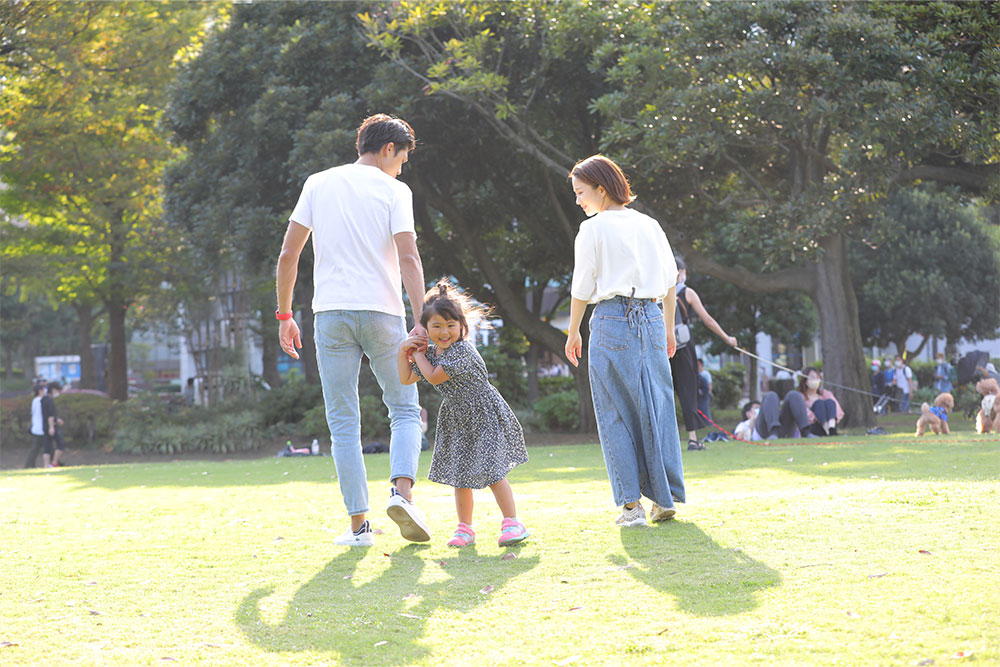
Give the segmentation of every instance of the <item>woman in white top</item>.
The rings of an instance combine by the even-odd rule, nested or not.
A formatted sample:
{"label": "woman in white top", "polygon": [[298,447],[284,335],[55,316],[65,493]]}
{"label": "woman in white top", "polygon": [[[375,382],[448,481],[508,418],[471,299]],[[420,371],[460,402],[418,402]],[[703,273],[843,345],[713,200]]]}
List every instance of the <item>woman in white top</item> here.
{"label": "woman in white top", "polygon": [[[588,303],[596,304],[590,320],[589,375],[600,440],[616,504],[624,508],[616,523],[621,526],[646,525],[646,514],[640,502],[641,495],[653,500],[651,519],[658,522],[675,516],[674,502],[685,502],[680,444],[673,400],[674,392],[668,357],[675,353],[674,316],[677,272],[673,255],[663,230],[655,220],[626,206],[635,198],[620,167],[606,157],[596,155],[579,162],[570,173],[577,203],[590,218],[582,223],[576,239],[570,323],[565,350],[569,362],[576,366],[582,351],[581,322]],[[656,301],[662,299],[662,311]]]}

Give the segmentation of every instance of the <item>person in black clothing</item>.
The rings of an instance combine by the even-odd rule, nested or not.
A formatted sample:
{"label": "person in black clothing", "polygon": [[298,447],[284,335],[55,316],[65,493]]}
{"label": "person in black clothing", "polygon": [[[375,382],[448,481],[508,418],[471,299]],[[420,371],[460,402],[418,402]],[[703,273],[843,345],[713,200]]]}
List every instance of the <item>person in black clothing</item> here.
{"label": "person in black clothing", "polygon": [[[688,450],[705,450],[705,445],[698,440],[697,429],[708,424],[698,413],[698,374],[694,346],[692,341],[683,347],[679,347],[676,353],[670,360],[671,369],[676,393],[681,404],[686,429],[688,433]],[[731,346],[736,347],[738,342],[736,338],[727,334],[713,317],[708,313],[696,292],[685,284],[686,278],[686,265],[679,256],[676,260],[679,275],[676,287],[678,319],[686,324],[690,323],[692,310],[702,321],[706,327]]]}
{"label": "person in black clothing", "polygon": [[65,450],[65,442],[62,436],[60,427],[64,422],[58,416],[54,399],[60,394],[61,386],[58,382],[53,381],[48,384],[47,395],[42,398],[42,409],[46,440],[44,454],[52,457],[52,467],[58,467],[62,456]]}

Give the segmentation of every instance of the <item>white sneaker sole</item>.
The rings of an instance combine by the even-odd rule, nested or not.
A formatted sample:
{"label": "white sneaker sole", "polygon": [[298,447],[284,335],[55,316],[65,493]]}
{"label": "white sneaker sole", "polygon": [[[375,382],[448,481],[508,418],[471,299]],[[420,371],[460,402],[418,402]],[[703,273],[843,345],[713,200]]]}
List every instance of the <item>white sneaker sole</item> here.
{"label": "white sneaker sole", "polygon": [[676,514],[676,510],[673,508],[660,508],[656,511],[650,513],[650,520],[654,522],[661,522],[673,519]]}
{"label": "white sneaker sole", "polygon": [[408,541],[419,542],[426,542],[430,540],[430,535],[426,525],[413,506],[397,495],[392,497],[386,510],[388,515],[399,527],[402,537]]}
{"label": "white sneaker sole", "polygon": [[364,547],[369,547],[374,546],[374,538],[372,533],[367,533],[360,536],[352,536],[349,538],[338,538],[333,541],[333,544],[339,546]]}

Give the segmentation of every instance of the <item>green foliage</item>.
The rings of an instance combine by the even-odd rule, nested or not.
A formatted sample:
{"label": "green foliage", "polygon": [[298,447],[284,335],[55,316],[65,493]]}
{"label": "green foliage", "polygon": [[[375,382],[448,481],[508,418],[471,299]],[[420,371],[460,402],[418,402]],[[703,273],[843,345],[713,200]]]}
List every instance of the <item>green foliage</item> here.
{"label": "green foliage", "polygon": [[575,381],[572,377],[556,376],[548,376],[538,378],[540,397],[545,397],[555,393],[574,390],[575,388]]}
{"label": "green foliage", "polygon": [[65,423],[62,429],[65,438],[76,446],[105,441],[113,435],[116,419],[120,406],[109,398],[95,394],[83,393],[64,393],[55,399],[58,413]]}
{"label": "green foliage", "polygon": [[954,191],[938,191],[925,187],[900,190],[890,197],[881,213],[884,235],[869,245],[855,244],[851,247],[852,277],[858,298],[862,334],[867,342],[883,347],[891,343],[901,347],[912,333],[941,337],[951,341],[994,337],[1000,325],[1000,242],[984,217],[982,209],[963,200]]}
{"label": "green foliage", "polygon": [[930,362],[923,362],[915,361],[909,365],[917,381],[918,387],[933,390],[934,378],[936,367],[936,363],[932,361]]}
{"label": "green foliage", "polygon": [[578,411],[579,397],[575,390],[568,390],[550,394],[538,400],[535,404],[534,409],[542,425],[549,430],[560,431],[574,431],[578,429],[579,423]]}
{"label": "green foliage", "polygon": [[390,433],[390,424],[387,408],[381,398],[371,395],[362,395],[360,399],[361,425],[362,440],[388,437]]}
{"label": "green foliage", "polygon": [[714,397],[714,405],[722,409],[737,408],[743,393],[746,369],[742,363],[727,363],[721,371],[712,371],[712,385]]}
{"label": "green foliage", "polygon": [[[323,403],[322,387],[317,383],[309,382],[301,378],[287,381],[280,386],[261,393],[256,408],[259,412],[262,424],[267,427],[282,423],[294,424],[300,422],[307,415],[317,409],[323,410]],[[323,420],[325,424],[325,414]]]}
{"label": "green foliage", "polygon": [[133,399],[122,406],[111,444],[112,451],[135,454],[177,454],[187,452],[226,453],[259,449],[265,442],[265,430],[257,410],[235,403],[208,408],[194,407],[178,407],[150,395]]}
{"label": "green foliage", "polygon": [[7,446],[23,446],[30,443],[32,437],[30,433],[31,423],[31,416],[30,412],[33,395],[28,394],[12,398],[0,399],[0,440]]}
{"label": "green foliage", "polygon": [[479,349],[488,370],[490,381],[498,390],[507,402],[512,405],[523,406],[527,398],[527,381],[523,364],[520,357],[511,356],[500,346],[489,345]]}

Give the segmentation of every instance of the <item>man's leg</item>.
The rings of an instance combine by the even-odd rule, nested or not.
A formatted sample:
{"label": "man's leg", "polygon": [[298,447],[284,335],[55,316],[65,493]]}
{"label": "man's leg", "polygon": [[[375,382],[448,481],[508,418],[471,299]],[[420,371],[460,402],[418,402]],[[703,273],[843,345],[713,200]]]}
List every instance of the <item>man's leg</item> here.
{"label": "man's leg", "polygon": [[777,438],[780,425],[780,400],[775,392],[771,391],[765,393],[761,400],[761,404],[756,423],[756,429],[759,435],[764,439]]}
{"label": "man's leg", "polygon": [[362,350],[356,338],[358,313],[353,311],[326,311],[315,314],[314,331],[318,367],[322,384],[327,419],[332,441],[332,451],[343,499],[352,523],[353,531],[362,528],[369,506],[366,469],[361,448],[360,411],[357,386]]}
{"label": "man's leg", "polygon": [[397,358],[399,346],[406,337],[404,318],[374,311],[362,313],[362,328],[360,338],[374,374],[383,392],[383,400],[389,411],[391,426],[390,451],[390,478],[396,489],[390,497],[387,513],[399,525],[402,536],[408,540],[422,542],[430,539],[429,530],[425,519],[412,503],[412,487],[416,477],[422,434],[418,396],[416,385],[403,385],[399,379]]}
{"label": "man's leg", "polygon": [[795,428],[798,428],[801,437],[807,437],[810,425],[808,411],[803,394],[796,390],[790,390],[782,403],[780,416],[781,432],[782,437],[794,437]]}

